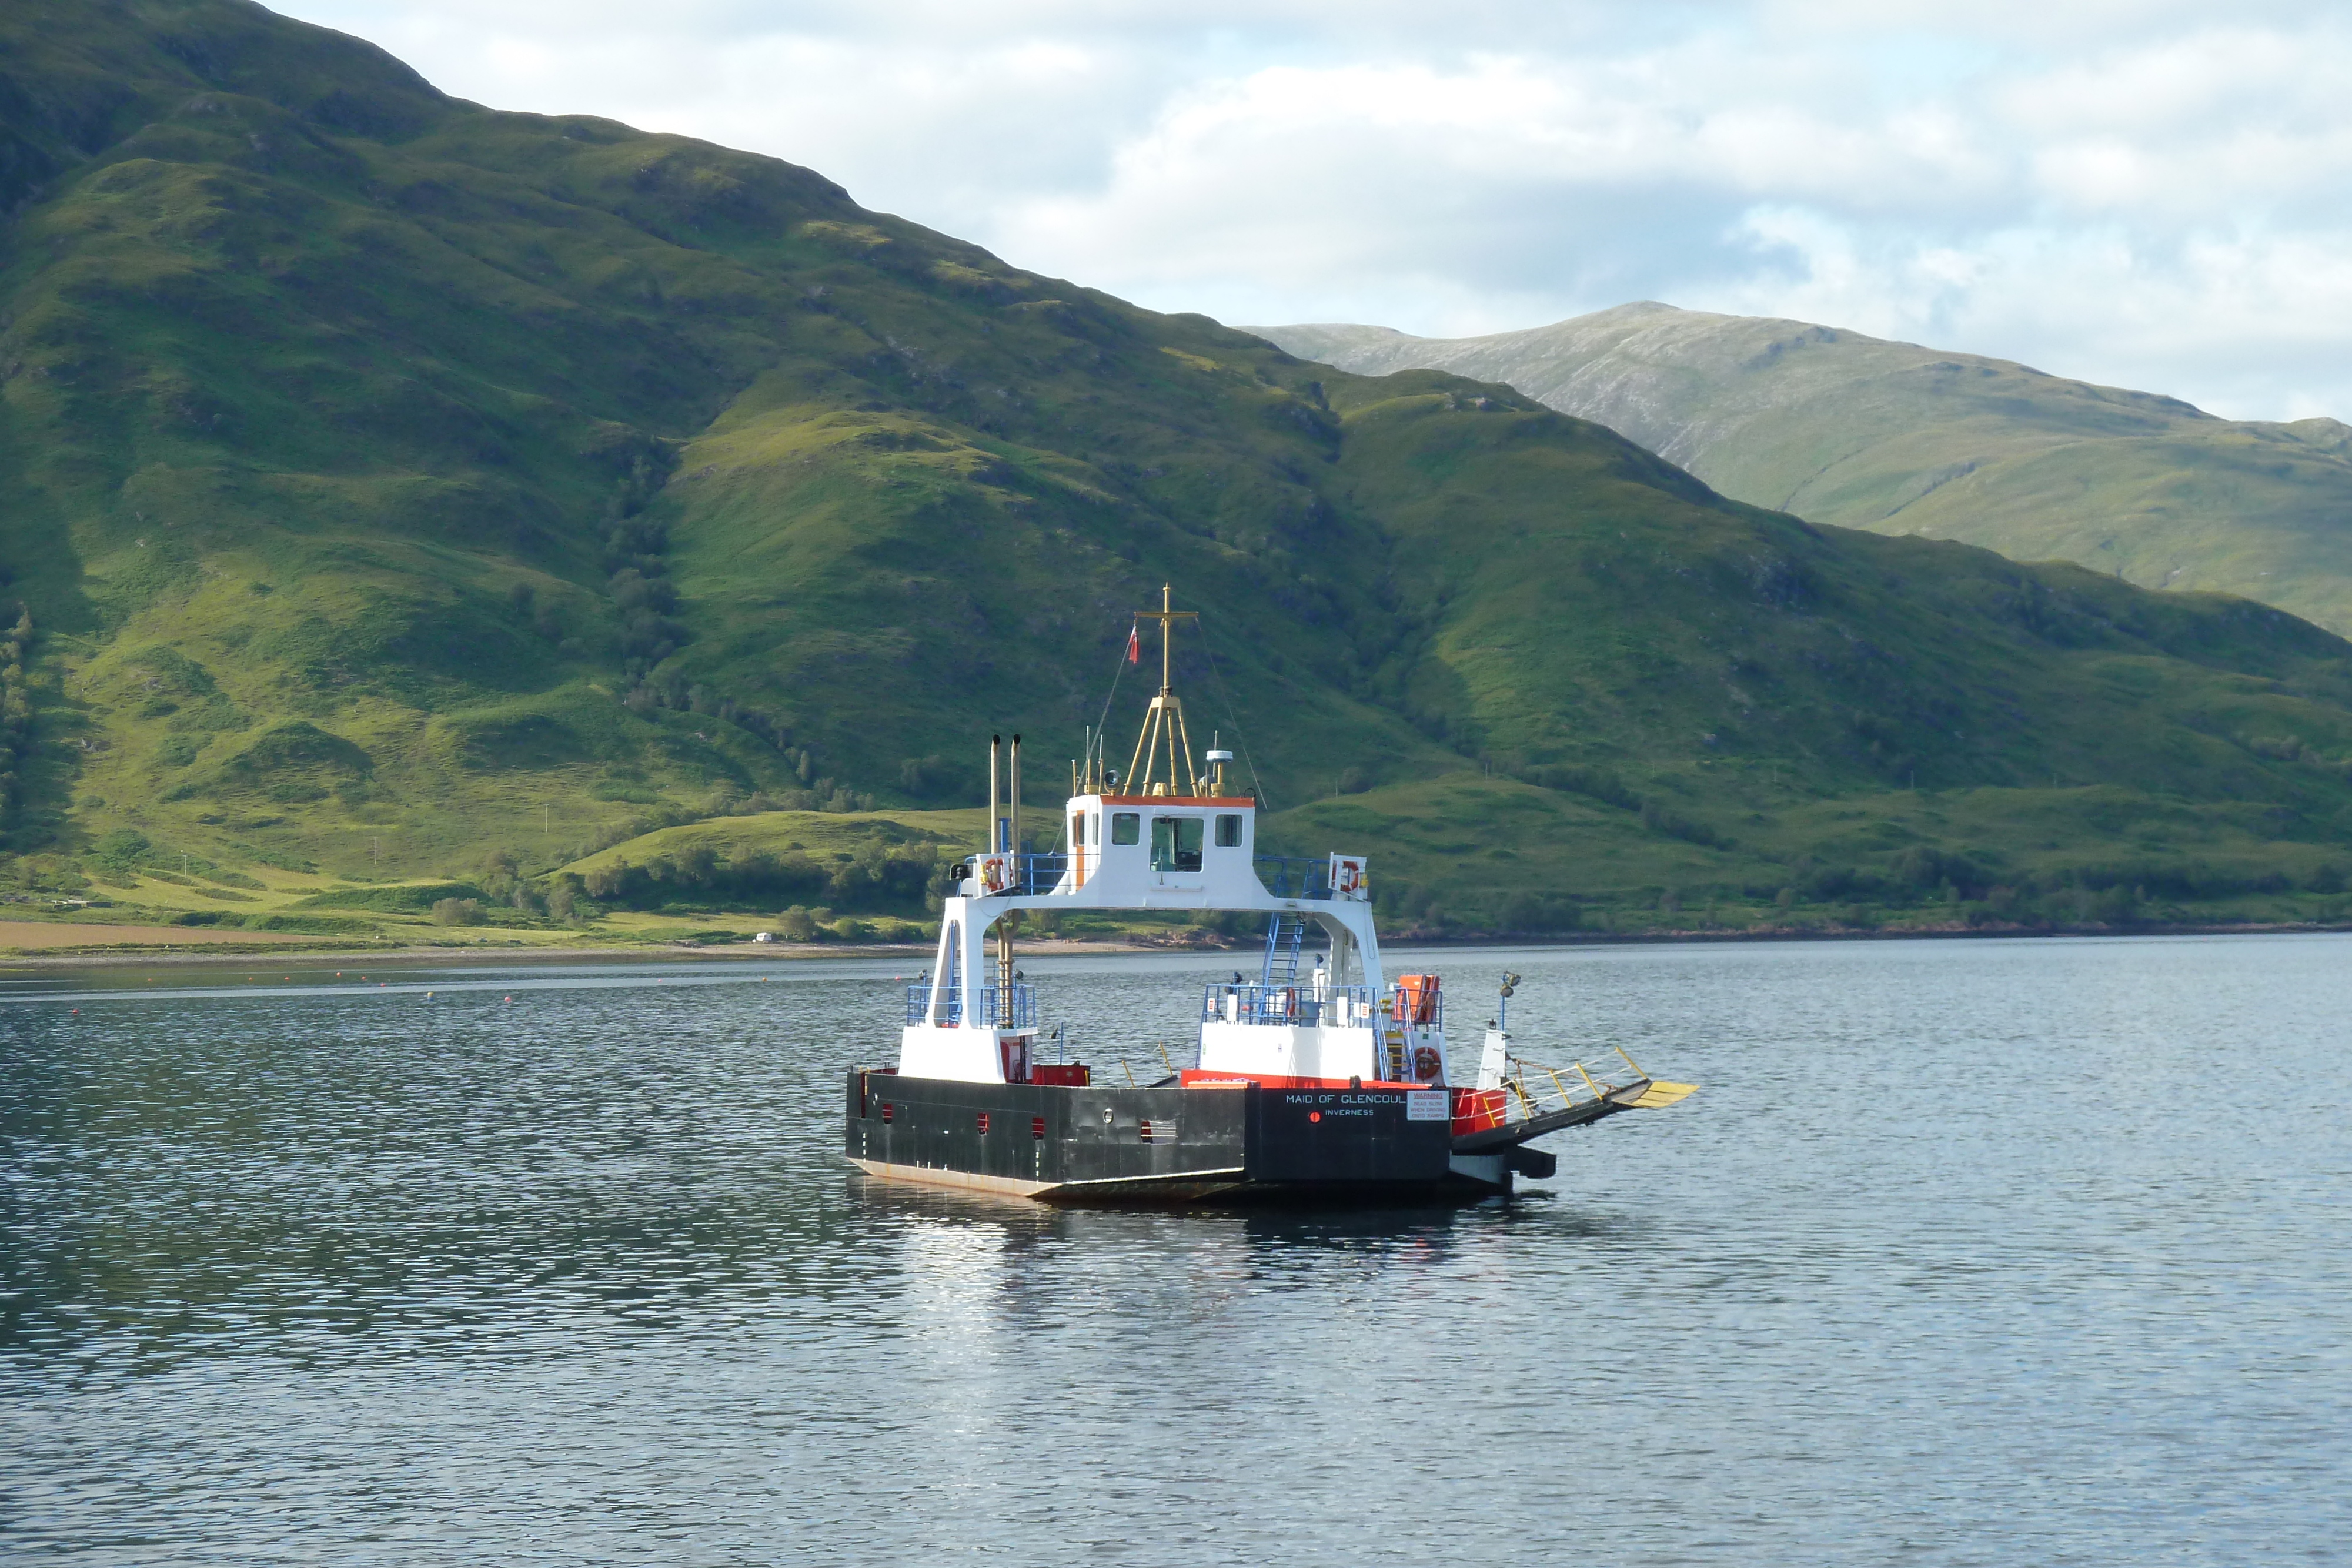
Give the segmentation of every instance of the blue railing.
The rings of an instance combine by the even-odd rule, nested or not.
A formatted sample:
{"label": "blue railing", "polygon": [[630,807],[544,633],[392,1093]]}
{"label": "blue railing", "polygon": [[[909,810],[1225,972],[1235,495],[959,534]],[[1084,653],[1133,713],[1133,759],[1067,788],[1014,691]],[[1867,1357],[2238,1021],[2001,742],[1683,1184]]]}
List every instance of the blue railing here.
{"label": "blue railing", "polygon": [[[1362,1027],[1377,1023],[1379,1014],[1371,1008],[1370,989],[1361,986],[1324,987],[1319,999],[1311,985],[1248,983],[1215,983],[1205,988],[1200,1020],[1265,1024],[1312,1024],[1319,1021],[1335,1025]],[[1393,988],[1387,998],[1393,1015],[1412,1028],[1443,1030],[1444,1001],[1442,990],[1426,998],[1430,1019],[1416,1025],[1407,1017],[1405,998]]]}
{"label": "blue railing", "polygon": [[1014,891],[1021,895],[1029,896],[1049,894],[1059,884],[1067,869],[1069,856],[1065,852],[1023,854],[1017,858],[1017,869]]}
{"label": "blue railing", "polygon": [[[945,1005],[940,1022],[966,1023],[974,1028],[991,1027],[1017,1030],[1035,1028],[1037,1010],[1034,986],[1018,980],[1012,985],[1009,999],[993,982],[979,988],[977,1016],[968,1020],[963,1016],[962,987],[953,984],[944,986]],[[928,982],[907,986],[907,1024],[917,1025],[928,1022],[935,987]]]}
{"label": "blue railing", "polygon": [[1012,878],[1008,885],[993,894],[986,893],[971,861],[966,861],[967,875],[959,881],[958,891],[966,896],[1036,896],[1053,893],[1067,871],[1069,857],[1065,852],[1047,853],[1025,853],[1013,858]]}
{"label": "blue railing", "polygon": [[1265,856],[1255,857],[1259,879],[1274,896],[1286,898],[1330,899],[1329,861],[1307,858]]}
{"label": "blue railing", "polygon": [[1037,1012],[1034,991],[1030,985],[1017,981],[1012,985],[1009,1004],[998,987],[992,985],[982,988],[982,1017],[986,1022],[1003,1029],[1024,1030],[1035,1028]]}
{"label": "blue railing", "polygon": [[1319,998],[1309,986],[1246,984],[1213,984],[1205,988],[1201,1015],[1202,1022],[1310,1025],[1323,1023],[1344,1027],[1369,1027],[1374,1020],[1366,987],[1324,987]]}

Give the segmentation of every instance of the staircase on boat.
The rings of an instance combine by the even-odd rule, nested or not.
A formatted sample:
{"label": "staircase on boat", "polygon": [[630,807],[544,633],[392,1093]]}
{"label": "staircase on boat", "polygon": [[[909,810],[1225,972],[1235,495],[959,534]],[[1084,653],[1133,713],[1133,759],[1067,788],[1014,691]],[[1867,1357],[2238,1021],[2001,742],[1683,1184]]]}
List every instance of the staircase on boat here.
{"label": "staircase on boat", "polygon": [[1262,984],[1268,988],[1296,985],[1306,925],[1305,918],[1300,915],[1279,913],[1274,915],[1268,928],[1266,947],[1262,968]]}

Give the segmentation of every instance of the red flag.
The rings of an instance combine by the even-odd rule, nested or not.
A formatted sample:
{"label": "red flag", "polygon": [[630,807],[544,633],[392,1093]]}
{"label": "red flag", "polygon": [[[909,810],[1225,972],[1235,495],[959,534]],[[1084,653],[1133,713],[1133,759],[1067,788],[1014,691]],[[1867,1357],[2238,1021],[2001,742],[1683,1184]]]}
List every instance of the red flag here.
{"label": "red flag", "polygon": [[1139,629],[1131,627],[1130,633],[1126,653],[1127,661],[1130,664],[1139,664]]}

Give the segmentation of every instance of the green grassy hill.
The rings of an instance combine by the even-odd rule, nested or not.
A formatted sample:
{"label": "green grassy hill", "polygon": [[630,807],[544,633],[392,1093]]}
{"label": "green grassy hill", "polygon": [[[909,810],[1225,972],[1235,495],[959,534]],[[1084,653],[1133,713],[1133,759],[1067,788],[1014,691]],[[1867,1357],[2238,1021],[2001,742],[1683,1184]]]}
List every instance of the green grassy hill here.
{"label": "green grassy hill", "polygon": [[2063,380],[2009,361],[1941,351],[1801,322],[1707,314],[1643,302],[1530,329],[1465,340],[1425,340],[1368,326],[1254,328],[1292,352],[1369,374],[1427,367],[1507,384],[1559,411],[1601,423],[1685,467],[1727,496],[1843,527],[1960,540],[2022,559],[2067,559],[2149,588],[2224,591],[2274,604],[2340,632],[2352,631],[2352,429],[2326,418],[2276,424],[2219,420],[2175,399]]}
{"label": "green grassy hill", "polygon": [[[2352,646],[2276,611],[2221,596],[2155,595],[2073,567],[2022,567],[1962,545],[1853,533],[1727,500],[1623,438],[1503,388],[1426,371],[1376,379],[1325,369],[1199,317],[1155,315],[874,212],[804,169],[596,120],[501,113],[446,99],[376,49],[234,0],[26,0],[0,16],[0,588],[10,884],[28,891],[192,866],[357,885],[464,885],[561,922],[614,909],[825,907],[913,917],[954,837],[936,812],[979,800],[989,733],[1024,731],[1041,804],[1098,715],[1135,608],[1169,580],[1206,625],[1178,661],[1196,728],[1243,739],[1286,845],[1369,851],[1390,919],[1444,930],[1671,923],[2084,916],[2099,908],[2328,914],[2352,827]],[[1145,694],[1131,676],[1114,709],[1122,734]]]}

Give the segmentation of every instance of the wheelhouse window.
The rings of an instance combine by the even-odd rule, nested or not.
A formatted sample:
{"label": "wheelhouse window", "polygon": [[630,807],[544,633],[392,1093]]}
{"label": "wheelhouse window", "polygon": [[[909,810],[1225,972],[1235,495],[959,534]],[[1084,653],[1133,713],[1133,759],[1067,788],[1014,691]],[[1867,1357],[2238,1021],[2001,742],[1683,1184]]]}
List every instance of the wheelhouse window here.
{"label": "wheelhouse window", "polygon": [[1084,847],[1086,841],[1085,836],[1086,818],[1085,813],[1073,813],[1069,820],[1069,845],[1072,850]]}
{"label": "wheelhouse window", "polygon": [[1224,848],[1239,847],[1242,841],[1242,816],[1236,813],[1217,815],[1215,842],[1218,847]]}
{"label": "wheelhouse window", "polygon": [[1112,818],[1112,843],[1118,845],[1131,845],[1139,843],[1139,812],[1114,812]]}
{"label": "wheelhouse window", "polygon": [[1205,821],[1198,817],[1154,817],[1152,828],[1152,869],[1158,871],[1199,872],[1202,868]]}

